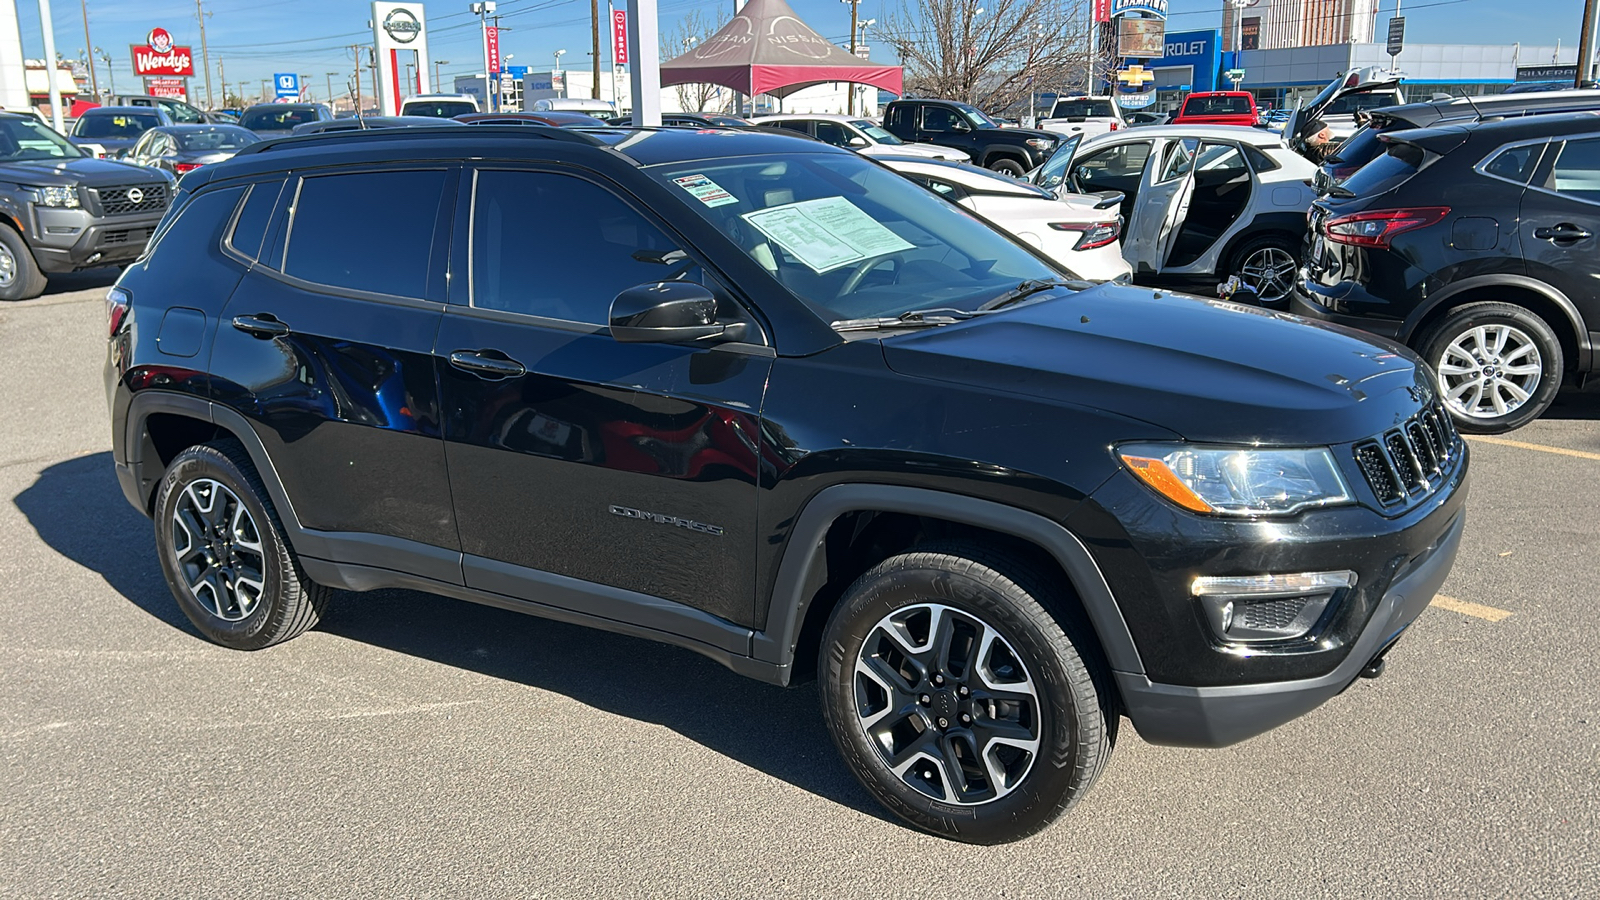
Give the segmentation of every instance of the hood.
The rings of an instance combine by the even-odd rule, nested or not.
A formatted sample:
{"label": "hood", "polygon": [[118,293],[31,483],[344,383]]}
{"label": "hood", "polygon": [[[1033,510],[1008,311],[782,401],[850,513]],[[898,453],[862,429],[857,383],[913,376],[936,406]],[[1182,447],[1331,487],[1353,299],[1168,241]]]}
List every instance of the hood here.
{"label": "hood", "polygon": [[897,372],[930,380],[983,386],[1140,419],[1196,442],[1296,445],[1338,444],[1370,437],[1414,414],[1433,395],[1424,368],[1409,350],[1358,332],[1238,304],[1114,285],[1104,285],[953,324],[883,339],[886,363]]}
{"label": "hood", "polygon": [[999,135],[1015,137],[1014,143],[1021,144],[1030,139],[1045,138],[1053,142],[1062,140],[1064,136],[1060,133],[1046,130],[1009,127],[1002,128],[987,128],[979,129],[988,137]]}
{"label": "hood", "polygon": [[32,160],[6,163],[0,166],[0,171],[7,173],[6,177],[31,185],[58,185],[96,187],[144,183],[163,183],[167,180],[165,175],[157,171],[114,160],[86,157],[75,159]]}

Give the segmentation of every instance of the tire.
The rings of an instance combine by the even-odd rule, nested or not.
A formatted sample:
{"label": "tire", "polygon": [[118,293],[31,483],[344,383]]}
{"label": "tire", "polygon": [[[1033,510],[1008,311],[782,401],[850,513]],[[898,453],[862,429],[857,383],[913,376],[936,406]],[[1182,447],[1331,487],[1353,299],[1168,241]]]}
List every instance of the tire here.
{"label": "tire", "polygon": [[[1283,234],[1267,234],[1249,239],[1231,254],[1227,275],[1240,278],[1240,283],[1255,293],[1261,305],[1276,308],[1286,307],[1293,290],[1300,259],[1300,246],[1296,241]],[[1266,290],[1261,289],[1265,281]]]}
{"label": "tire", "polygon": [[47,279],[40,269],[26,242],[18,232],[8,226],[0,225],[0,300],[11,301],[31,299],[42,295],[47,285]]}
{"label": "tire", "polygon": [[238,650],[257,650],[287,641],[314,626],[323,614],[332,591],[307,579],[284,537],[283,529],[262,482],[243,447],[237,441],[223,440],[190,448],[177,455],[162,478],[154,509],[155,535],[163,572],[180,609],[206,638],[218,644]]}
{"label": "tire", "polygon": [[1027,170],[1023,163],[1011,158],[1001,157],[992,159],[987,164],[987,169],[1015,178],[1021,178],[1025,176]]}
{"label": "tire", "polygon": [[1418,342],[1418,350],[1431,367],[1440,397],[1461,432],[1496,434],[1516,429],[1538,418],[1553,402],[1561,386],[1564,362],[1560,341],[1546,321],[1525,307],[1503,302],[1482,302],[1465,305],[1453,310]]}
{"label": "tire", "polygon": [[[1017,840],[1041,830],[1068,809],[1091,787],[1109,757],[1118,718],[1106,701],[1114,695],[1092,649],[1087,624],[1048,612],[1067,608],[1049,582],[1024,563],[974,544],[952,542],[928,546],[889,558],[863,575],[848,589],[831,616],[818,657],[823,713],[836,747],[857,779],[886,808],[913,826],[955,841],[988,845]],[[955,637],[937,642],[930,635],[947,631]]]}

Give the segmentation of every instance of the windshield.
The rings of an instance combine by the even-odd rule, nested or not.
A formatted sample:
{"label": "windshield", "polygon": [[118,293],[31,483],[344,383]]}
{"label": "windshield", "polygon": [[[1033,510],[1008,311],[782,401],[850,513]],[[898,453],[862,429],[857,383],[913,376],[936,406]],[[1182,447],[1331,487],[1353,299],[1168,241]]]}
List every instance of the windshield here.
{"label": "windshield", "polygon": [[1050,117],[1057,118],[1104,117],[1116,117],[1109,99],[1081,98],[1057,101]]}
{"label": "windshield", "polygon": [[73,136],[81,138],[124,139],[133,140],[148,129],[160,126],[162,122],[159,116],[153,113],[108,113],[110,114],[86,115],[79,119],[73,130]]}
{"label": "windshield", "polygon": [[887,145],[900,145],[904,143],[897,137],[880,126],[870,121],[864,120],[857,120],[849,123],[864,133],[877,143]]}
{"label": "windshield", "polygon": [[981,128],[999,128],[999,124],[980,110],[970,105],[962,103],[953,104],[974,127]]}
{"label": "windshield", "polygon": [[1185,102],[1182,114],[1186,116],[1242,115],[1251,114],[1249,98],[1240,96],[1191,96]]}
{"label": "windshield", "polygon": [[478,112],[471,102],[450,100],[442,101],[429,100],[431,101],[409,101],[405,103],[402,111],[402,115],[420,116],[438,118],[451,118],[460,115]]}
{"label": "windshield", "polygon": [[241,127],[252,130],[278,130],[287,131],[301,124],[318,121],[318,116],[314,109],[303,107],[289,107],[281,108],[268,106],[249,109],[242,115],[239,123]]}
{"label": "windshield", "polygon": [[185,151],[236,151],[255,143],[260,142],[260,138],[243,128],[234,126],[215,126],[208,128],[182,131],[174,134],[179,149]]}
{"label": "windshield", "polygon": [[1403,102],[1397,91],[1378,91],[1349,94],[1332,101],[1321,115],[1350,115],[1358,111],[1399,105]]}
{"label": "windshield", "polygon": [[911,310],[935,307],[972,311],[1026,281],[1061,279],[1064,274],[956,206],[892,171],[853,154],[807,154],[715,159],[650,167],[649,172],[792,292],[830,321],[898,315]]}
{"label": "windshield", "polygon": [[81,157],[82,153],[66,139],[44,125],[26,118],[0,117],[0,160],[17,161]]}

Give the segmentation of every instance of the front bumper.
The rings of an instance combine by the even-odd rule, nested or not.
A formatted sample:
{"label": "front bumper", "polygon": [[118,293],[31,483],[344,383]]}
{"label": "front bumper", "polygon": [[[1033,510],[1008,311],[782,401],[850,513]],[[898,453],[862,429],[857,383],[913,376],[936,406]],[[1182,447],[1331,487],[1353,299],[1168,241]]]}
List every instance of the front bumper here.
{"label": "front bumper", "polygon": [[1459,511],[1439,539],[1410,562],[1392,582],[1340,666],[1320,677],[1272,683],[1198,687],[1154,683],[1142,674],[1115,672],[1125,709],[1142,738],[1153,744],[1206,747],[1223,747],[1251,738],[1307,713],[1347,688],[1370,663],[1382,657],[1399,635],[1417,619],[1440,589],[1457,555],[1465,520],[1465,511]]}
{"label": "front bumper", "polygon": [[33,212],[34,221],[29,243],[40,269],[45,272],[66,272],[133,261],[141,255],[160,221],[163,213],[96,218],[88,210],[36,207]]}

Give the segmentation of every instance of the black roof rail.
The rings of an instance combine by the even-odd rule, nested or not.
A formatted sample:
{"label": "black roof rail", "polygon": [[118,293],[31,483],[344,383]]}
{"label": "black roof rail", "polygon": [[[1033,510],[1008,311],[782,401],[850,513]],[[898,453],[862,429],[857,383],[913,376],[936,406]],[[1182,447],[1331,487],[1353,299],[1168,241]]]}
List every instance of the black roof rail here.
{"label": "black roof rail", "polygon": [[534,124],[512,125],[469,125],[464,124],[430,127],[395,127],[345,130],[273,138],[247,147],[237,152],[235,157],[284,149],[294,149],[307,146],[324,147],[332,145],[399,140],[420,140],[455,135],[472,135],[480,138],[488,134],[559,141],[595,147],[609,147],[608,143],[592,135],[564,128]]}

